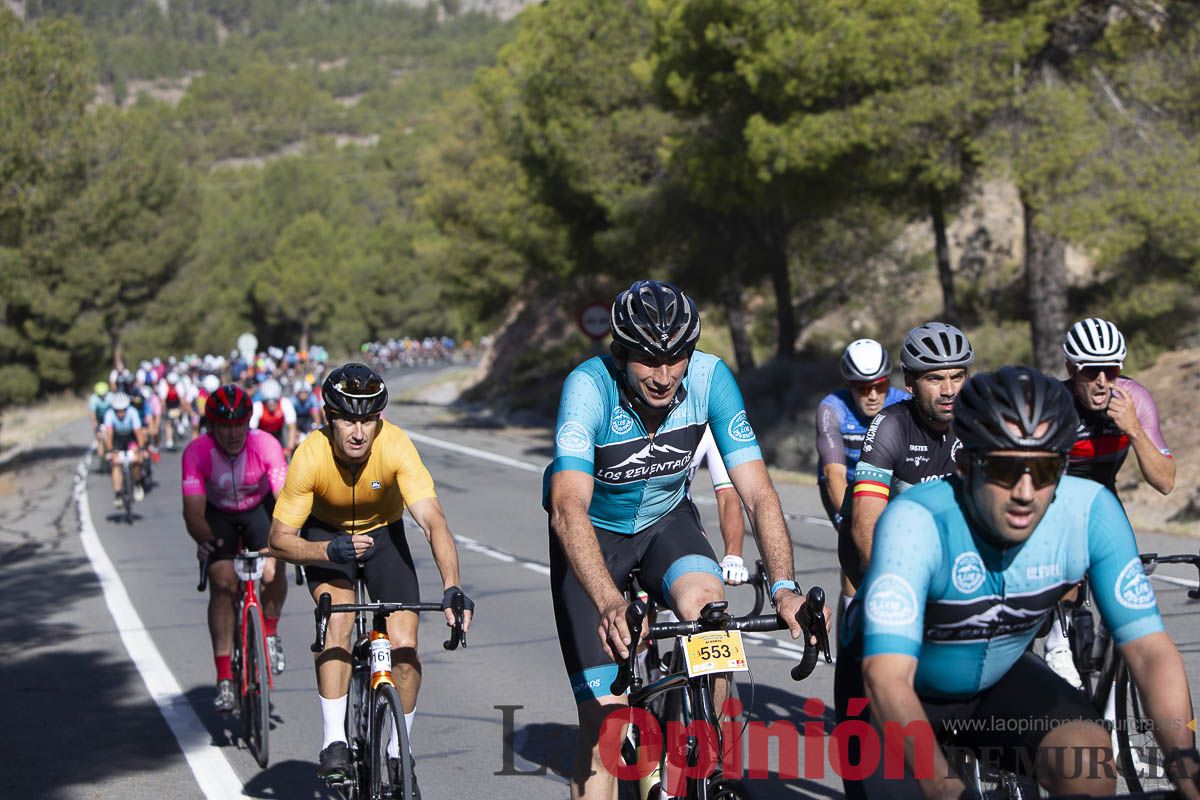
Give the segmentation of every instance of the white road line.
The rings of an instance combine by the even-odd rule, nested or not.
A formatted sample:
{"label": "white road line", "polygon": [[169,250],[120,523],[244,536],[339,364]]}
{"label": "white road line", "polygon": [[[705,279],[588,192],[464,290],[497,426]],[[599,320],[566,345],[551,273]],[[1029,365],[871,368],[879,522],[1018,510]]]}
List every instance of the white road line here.
{"label": "white road line", "polygon": [[128,654],[176,739],[205,797],[214,800],[243,795],[243,786],[222,751],[212,745],[212,735],[197,716],[140,618],[94,527],[87,498],[86,485],[91,456],[90,450],[77,467],[74,492],[79,517],[81,542],[101,585],[105,600]]}
{"label": "white road line", "polygon": [[406,429],[409,438],[415,441],[473,457],[540,474],[544,472],[545,466],[503,456],[486,451],[435,438]]}
{"label": "white road line", "polygon": [[1177,578],[1172,576],[1153,574],[1149,577],[1172,584],[1192,589],[1200,588],[1200,584],[1195,581]]}

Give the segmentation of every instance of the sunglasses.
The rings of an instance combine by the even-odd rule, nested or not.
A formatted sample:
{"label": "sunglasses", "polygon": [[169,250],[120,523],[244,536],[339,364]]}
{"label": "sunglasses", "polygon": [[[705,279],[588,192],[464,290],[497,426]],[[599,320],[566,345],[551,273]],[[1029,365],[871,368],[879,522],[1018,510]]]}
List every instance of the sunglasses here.
{"label": "sunglasses", "polygon": [[1030,475],[1035,489],[1040,489],[1058,482],[1066,468],[1067,460],[1065,456],[1047,456],[993,456],[976,458],[975,463],[987,481],[994,483],[1005,489],[1012,489],[1026,473]]}
{"label": "sunglasses", "polygon": [[881,394],[886,394],[890,384],[890,379],[885,378],[877,381],[868,383],[864,382],[857,382],[851,383],[852,390],[855,394],[863,397],[878,393]]}
{"label": "sunglasses", "polygon": [[384,383],[376,377],[358,378],[346,376],[337,382],[334,387],[341,393],[349,397],[360,398],[369,398],[379,395],[384,389]]}
{"label": "sunglasses", "polygon": [[1121,367],[1116,365],[1092,365],[1079,367],[1079,374],[1087,381],[1095,381],[1102,372],[1109,381],[1113,381],[1120,375]]}

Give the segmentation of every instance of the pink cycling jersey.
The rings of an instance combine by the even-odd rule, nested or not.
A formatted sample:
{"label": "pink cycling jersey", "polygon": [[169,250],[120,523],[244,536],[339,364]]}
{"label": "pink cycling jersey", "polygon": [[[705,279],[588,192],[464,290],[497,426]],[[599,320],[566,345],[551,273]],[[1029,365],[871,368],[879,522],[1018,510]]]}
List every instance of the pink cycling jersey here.
{"label": "pink cycling jersey", "polygon": [[210,434],[204,434],[188,444],[182,457],[182,492],[184,496],[206,496],[208,502],[226,512],[238,512],[254,508],[264,500],[269,492],[278,493],[283,487],[286,475],[286,463],[282,449],[276,438],[266,432],[250,429],[242,452],[232,460],[222,452]]}

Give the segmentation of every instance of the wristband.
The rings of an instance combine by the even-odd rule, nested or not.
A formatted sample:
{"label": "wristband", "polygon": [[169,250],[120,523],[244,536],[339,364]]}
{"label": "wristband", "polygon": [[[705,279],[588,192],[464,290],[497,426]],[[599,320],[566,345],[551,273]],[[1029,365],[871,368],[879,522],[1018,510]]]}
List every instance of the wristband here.
{"label": "wristband", "polygon": [[773,583],[771,586],[769,594],[772,598],[781,589],[787,589],[798,593],[798,585],[794,580],[786,579],[780,579]]}

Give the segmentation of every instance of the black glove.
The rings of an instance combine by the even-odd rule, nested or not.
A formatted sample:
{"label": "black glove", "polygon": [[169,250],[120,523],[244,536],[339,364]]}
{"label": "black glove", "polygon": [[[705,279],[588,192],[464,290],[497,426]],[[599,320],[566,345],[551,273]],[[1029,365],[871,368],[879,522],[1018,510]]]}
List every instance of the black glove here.
{"label": "black glove", "polygon": [[357,558],[352,535],[347,534],[342,534],[330,541],[327,546],[327,556],[330,561],[335,563],[344,564],[353,563]]}
{"label": "black glove", "polygon": [[442,606],[443,610],[450,608],[452,599],[455,594],[462,594],[463,598],[463,606],[464,610],[474,612],[475,606],[474,602],[457,586],[452,586],[447,588],[444,592],[442,600]]}

